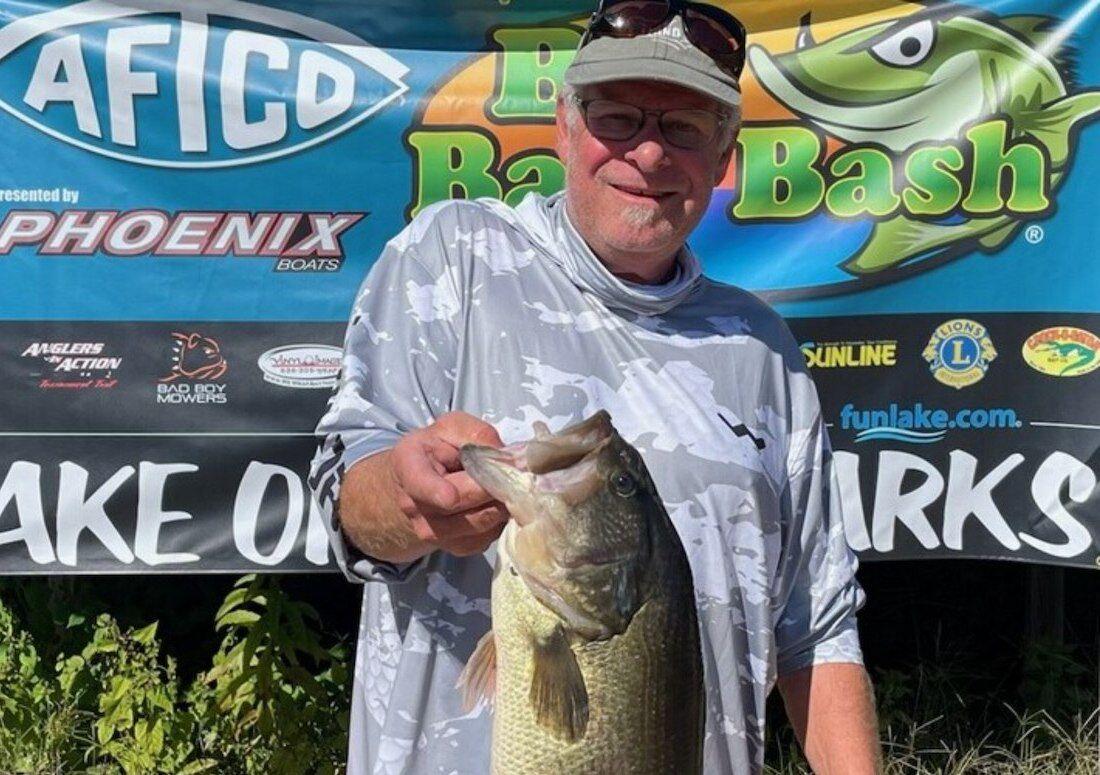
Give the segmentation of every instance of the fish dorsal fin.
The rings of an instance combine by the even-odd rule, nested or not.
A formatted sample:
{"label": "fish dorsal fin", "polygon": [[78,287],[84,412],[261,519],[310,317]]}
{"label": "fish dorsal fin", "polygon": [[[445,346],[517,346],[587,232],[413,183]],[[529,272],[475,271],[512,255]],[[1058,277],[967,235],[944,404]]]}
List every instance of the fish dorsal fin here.
{"label": "fish dorsal fin", "polygon": [[463,693],[463,707],[466,712],[471,711],[481,699],[491,702],[495,692],[496,668],[496,648],[493,630],[489,630],[479,641],[457,680],[456,687]]}
{"label": "fish dorsal fin", "polygon": [[1051,50],[1053,40],[1058,33],[1056,28],[1059,20],[1055,17],[1039,15],[1012,15],[998,18],[998,23],[1016,34],[1036,50],[1041,52],[1051,60],[1067,83],[1075,81],[1076,51],[1070,46],[1066,45],[1065,41],[1055,50]]}
{"label": "fish dorsal fin", "polygon": [[561,626],[554,628],[547,637],[532,637],[533,655],[533,673],[530,698],[537,722],[557,737],[568,742],[573,742],[583,737],[587,726],[589,715],[587,691],[579,665]]}

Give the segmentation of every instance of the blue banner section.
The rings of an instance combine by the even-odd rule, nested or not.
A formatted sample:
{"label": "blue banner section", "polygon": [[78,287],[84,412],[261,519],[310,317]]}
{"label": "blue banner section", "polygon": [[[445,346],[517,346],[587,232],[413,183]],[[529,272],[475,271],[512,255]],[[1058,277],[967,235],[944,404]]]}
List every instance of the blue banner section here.
{"label": "blue banner section", "polygon": [[[357,287],[386,242],[424,207],[443,198],[491,196],[515,205],[528,191],[553,192],[564,180],[554,149],[554,102],[592,3],[569,0],[246,2],[239,0],[0,0],[0,324],[7,408],[0,410],[0,570],[110,570],[122,553],[119,544],[85,564],[33,560],[25,519],[41,512],[51,535],[60,523],[110,533],[87,506],[94,490],[69,464],[110,477],[133,468],[114,488],[138,504],[141,476],[200,481],[206,443],[226,474],[182,513],[215,526],[208,570],[234,568],[233,529],[224,524],[251,463],[250,500],[238,509],[256,534],[284,540],[263,526],[268,482],[286,481],[292,503],[273,506],[279,526],[291,511],[302,534],[278,551],[278,568],[318,568],[318,546],[303,565],[308,508],[294,500],[307,466],[310,433],[339,363],[338,344]],[[775,3],[723,2],[749,29],[742,127],[731,164],[691,242],[709,276],[759,292],[790,319],[819,386],[841,467],[852,544],[867,557],[977,556],[1092,565],[1097,557],[1097,451],[1100,447],[1100,263],[1091,257],[1100,234],[1089,183],[1100,173],[1100,63],[1095,0],[995,0],[969,4],[784,0]],[[156,433],[156,461],[140,454],[145,433]],[[265,458],[267,440],[281,433],[278,460]],[[157,519],[134,505],[123,524]],[[172,459],[172,438],[186,439],[187,458]],[[84,433],[76,454],[56,440]],[[245,555],[240,569],[264,565]]]}

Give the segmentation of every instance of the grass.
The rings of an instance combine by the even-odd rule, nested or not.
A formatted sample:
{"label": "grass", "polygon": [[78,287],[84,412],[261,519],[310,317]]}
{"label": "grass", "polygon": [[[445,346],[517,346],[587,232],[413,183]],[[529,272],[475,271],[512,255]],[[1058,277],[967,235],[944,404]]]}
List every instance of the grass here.
{"label": "grass", "polygon": [[[988,731],[975,741],[967,730],[954,730],[957,734],[943,734],[942,718],[912,724],[902,729],[886,728],[882,741],[886,775],[1100,775],[1100,710],[1094,710],[1089,716],[1080,715],[1070,723],[1061,723],[1044,710],[1020,715],[1012,713],[1016,720],[1015,729]],[[799,751],[787,748],[774,754],[763,770],[768,775],[808,775],[812,772]]]}

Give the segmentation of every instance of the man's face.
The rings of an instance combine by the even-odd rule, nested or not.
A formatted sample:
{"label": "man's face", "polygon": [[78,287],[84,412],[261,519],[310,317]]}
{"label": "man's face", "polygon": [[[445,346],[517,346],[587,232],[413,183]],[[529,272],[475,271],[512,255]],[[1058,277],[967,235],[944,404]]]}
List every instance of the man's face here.
{"label": "man's face", "polygon": [[[727,135],[723,132],[715,142],[700,150],[681,149],[667,142],[659,130],[655,116],[647,116],[646,123],[635,136],[625,141],[600,140],[590,133],[579,115],[570,123],[566,113],[577,109],[559,101],[557,116],[558,153],[566,167],[566,194],[572,218],[584,238],[601,258],[613,256],[644,260],[646,256],[666,258],[677,250],[705,213],[713,190],[723,176],[733,148],[724,146]],[[579,95],[585,99],[610,99],[652,110],[687,108],[727,112],[720,104],[699,92],[675,85],[645,80],[611,82],[583,88]]]}

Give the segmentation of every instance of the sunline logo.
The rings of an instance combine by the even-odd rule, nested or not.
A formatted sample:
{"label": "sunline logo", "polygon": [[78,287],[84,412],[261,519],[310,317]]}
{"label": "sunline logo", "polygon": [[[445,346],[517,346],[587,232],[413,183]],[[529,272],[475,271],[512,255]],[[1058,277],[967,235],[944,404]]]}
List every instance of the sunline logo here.
{"label": "sunline logo", "polygon": [[924,444],[938,442],[944,438],[948,430],[1016,429],[1023,426],[1015,410],[1010,408],[962,408],[955,410],[927,407],[922,402],[917,402],[910,407],[903,407],[893,402],[884,408],[858,409],[851,403],[844,405],[840,412],[840,428],[844,430],[856,430],[856,443],[874,440],[888,440]]}

